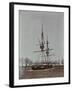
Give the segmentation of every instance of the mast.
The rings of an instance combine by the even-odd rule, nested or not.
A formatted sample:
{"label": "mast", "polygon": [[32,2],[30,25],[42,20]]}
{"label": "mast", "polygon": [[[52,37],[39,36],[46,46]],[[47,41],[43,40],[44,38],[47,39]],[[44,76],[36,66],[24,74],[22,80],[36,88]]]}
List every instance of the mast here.
{"label": "mast", "polygon": [[42,29],[41,38],[42,42],[44,42],[44,38],[43,29],[43,23],[42,25]]}
{"label": "mast", "polygon": [[46,50],[47,62],[48,62],[49,51],[48,44],[48,37],[47,35],[46,46]]}
{"label": "mast", "polygon": [[41,38],[40,48],[41,50],[41,59],[43,62],[45,57],[44,50],[44,43],[45,45],[44,40],[44,36],[43,29],[43,25],[42,23],[42,27]]}

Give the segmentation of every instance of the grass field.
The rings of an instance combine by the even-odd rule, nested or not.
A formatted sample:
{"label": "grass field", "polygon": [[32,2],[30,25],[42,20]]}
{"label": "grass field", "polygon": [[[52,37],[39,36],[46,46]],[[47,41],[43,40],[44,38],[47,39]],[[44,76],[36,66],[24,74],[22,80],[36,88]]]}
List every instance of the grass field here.
{"label": "grass field", "polygon": [[23,67],[20,67],[19,71],[20,69],[19,74],[19,79],[25,79],[38,78],[44,78],[48,77],[46,78],[57,77],[63,77],[64,75],[64,66],[55,66],[53,67],[48,69],[38,70],[32,70],[31,67],[25,67],[27,68]]}

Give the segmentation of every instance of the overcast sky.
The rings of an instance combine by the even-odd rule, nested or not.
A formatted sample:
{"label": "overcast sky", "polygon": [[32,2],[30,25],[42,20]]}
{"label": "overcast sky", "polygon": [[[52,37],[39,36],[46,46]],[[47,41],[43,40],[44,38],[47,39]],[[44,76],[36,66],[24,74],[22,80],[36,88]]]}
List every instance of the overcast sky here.
{"label": "overcast sky", "polygon": [[19,57],[21,58],[21,57],[25,58],[27,57],[34,61],[37,60],[38,60],[39,56],[39,53],[35,53],[32,51],[40,50],[39,46],[36,44],[39,44],[39,40],[41,39],[42,23],[43,25],[44,38],[46,41],[47,37],[48,34],[48,40],[50,44],[49,45],[50,48],[55,49],[51,52],[49,52],[54,54],[56,58],[63,58],[64,56],[64,13],[62,12],[54,12],[38,11],[28,11],[20,10],[19,13],[19,53],[20,53]]}

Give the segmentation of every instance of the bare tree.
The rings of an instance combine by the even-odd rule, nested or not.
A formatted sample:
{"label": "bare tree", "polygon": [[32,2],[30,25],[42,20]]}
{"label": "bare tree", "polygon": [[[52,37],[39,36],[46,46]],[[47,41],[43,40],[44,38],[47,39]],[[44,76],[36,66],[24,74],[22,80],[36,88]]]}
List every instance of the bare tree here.
{"label": "bare tree", "polygon": [[64,59],[62,59],[61,62],[61,64],[64,64]]}
{"label": "bare tree", "polygon": [[25,61],[25,66],[30,66],[32,63],[32,61],[28,58],[27,57],[23,60]]}
{"label": "bare tree", "polygon": [[19,61],[19,65],[22,66],[23,66],[24,62],[24,58],[22,56]]}

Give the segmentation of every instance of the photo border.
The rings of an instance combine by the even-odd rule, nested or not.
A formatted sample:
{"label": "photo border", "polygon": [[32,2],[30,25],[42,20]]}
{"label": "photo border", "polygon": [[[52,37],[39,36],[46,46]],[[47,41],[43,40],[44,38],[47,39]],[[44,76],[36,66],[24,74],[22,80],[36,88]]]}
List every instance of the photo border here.
{"label": "photo border", "polygon": [[[57,85],[66,84],[70,84],[70,10],[70,6],[66,5],[56,5],[48,4],[44,4],[30,3],[26,3],[14,2],[10,2],[9,5],[9,86],[12,87],[23,87],[36,86],[40,86],[53,85]],[[68,76],[68,82],[56,83],[52,83],[48,84],[50,83],[47,84],[43,83],[45,84],[41,84],[27,85],[19,85],[15,86],[17,85],[14,86],[14,5],[27,5],[36,6],[40,6],[49,7],[47,6],[52,7],[58,7],[62,8],[60,7],[67,8],[69,9],[68,17],[69,16],[68,18],[69,22],[68,20],[69,24],[69,30],[68,35],[69,33],[69,40],[68,41],[69,45],[68,43],[69,47],[68,46],[69,50],[69,52],[68,50],[69,56],[68,54],[69,58],[69,76],[68,74],[69,78]]]}

